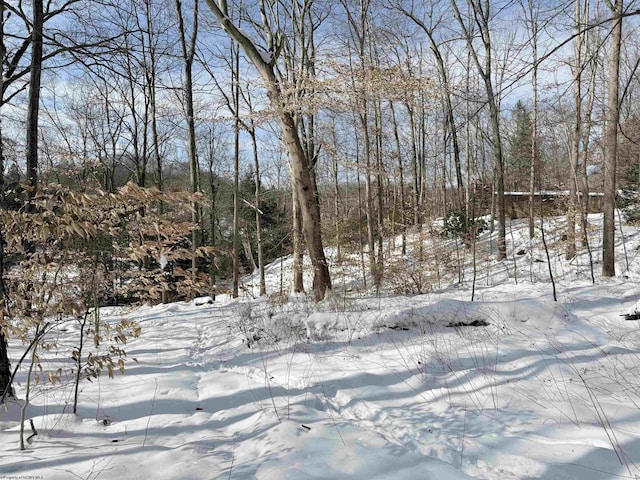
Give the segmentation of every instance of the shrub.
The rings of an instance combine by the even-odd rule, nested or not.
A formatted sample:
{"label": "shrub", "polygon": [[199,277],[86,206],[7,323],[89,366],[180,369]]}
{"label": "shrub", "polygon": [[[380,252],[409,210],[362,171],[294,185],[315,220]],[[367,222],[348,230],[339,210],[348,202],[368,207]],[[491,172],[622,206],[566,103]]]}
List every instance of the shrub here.
{"label": "shrub", "polygon": [[448,238],[459,238],[463,240],[467,246],[473,239],[477,239],[478,235],[489,228],[486,220],[479,218],[469,218],[465,211],[453,210],[448,213],[445,217],[442,235]]}

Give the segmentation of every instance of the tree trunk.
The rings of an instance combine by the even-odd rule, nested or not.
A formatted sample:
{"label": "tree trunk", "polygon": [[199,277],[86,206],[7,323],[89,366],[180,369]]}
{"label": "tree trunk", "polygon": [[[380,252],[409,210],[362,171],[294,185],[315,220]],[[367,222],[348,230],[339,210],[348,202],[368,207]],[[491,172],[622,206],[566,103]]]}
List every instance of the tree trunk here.
{"label": "tree trunk", "polygon": [[576,108],[574,127],[571,135],[570,160],[570,165],[571,169],[569,179],[569,198],[567,214],[567,228],[566,257],[569,261],[574,258],[576,254],[576,215],[578,204],[578,166],[580,151],[580,144],[582,124],[582,90],[581,86],[583,65],[582,62],[582,56],[584,40],[584,33],[581,32],[583,15],[581,11],[581,0],[575,0],[574,5],[574,21],[577,34],[574,43],[574,61],[573,70],[574,96],[575,110]]}
{"label": "tree trunk", "polygon": [[[334,151],[333,158],[333,173],[334,201],[334,226],[335,232],[336,256],[336,261],[341,261],[342,255],[341,251],[340,220],[340,187],[339,176],[338,153]],[[335,119],[333,119],[332,124],[333,143],[337,146],[337,144]],[[348,184],[346,190],[348,193]],[[347,179],[347,185],[348,183],[348,177]]]}
{"label": "tree trunk", "polygon": [[[210,224],[209,237],[209,244],[212,248],[216,246],[216,234],[215,230],[216,220],[216,198],[217,192],[214,168],[215,155],[213,147],[214,139],[214,130],[210,126],[209,131],[208,146],[209,144],[208,155],[208,162],[209,184],[211,195],[211,200],[209,220]],[[209,273],[210,275],[212,288],[215,288],[217,269],[215,256],[213,253],[210,259],[210,268]]]}
{"label": "tree trunk", "polygon": [[249,236],[246,228],[243,228],[240,234],[242,238],[242,243],[244,252],[252,272],[255,272],[258,268],[254,259]]}
{"label": "tree trunk", "polygon": [[44,21],[43,4],[43,0],[33,0],[33,24],[31,36],[32,48],[30,69],[29,92],[27,119],[26,161],[27,183],[33,188],[37,188],[38,184],[38,135],[41,79],[43,55],[43,25]]}
{"label": "tree trunk", "polygon": [[[235,113],[234,140],[234,169],[233,192],[233,268],[233,290],[232,292],[233,298],[237,298],[239,294],[239,278],[240,274],[239,249],[239,166],[239,148],[240,124],[238,116],[238,111],[236,108]],[[237,90],[234,94],[237,95]]]}
{"label": "tree trunk", "polygon": [[532,120],[531,143],[531,158],[529,182],[529,189],[530,193],[529,200],[529,239],[535,238],[535,198],[538,151],[537,145],[538,115],[538,26],[537,19],[534,12],[534,0],[529,0],[529,11],[531,15],[531,33],[532,53],[533,57],[532,82],[533,95],[532,102]]}
{"label": "tree trunk", "polygon": [[293,246],[293,282],[292,291],[295,293],[299,293],[304,292],[303,266],[302,235],[302,225],[300,209],[300,204],[297,196],[297,192],[294,186],[292,173],[292,224]]}
{"label": "tree trunk", "polygon": [[620,51],[621,52],[623,0],[615,0],[615,5],[611,5],[614,16],[611,43],[611,55],[609,61],[608,84],[608,92],[604,146],[604,220],[603,243],[603,265],[602,276],[607,277],[615,276],[615,215],[616,185],[615,178],[616,174],[617,140],[619,116],[619,105],[618,101],[619,89]]}
{"label": "tree trunk", "polygon": [[499,123],[499,113],[492,90],[488,88],[490,97],[489,104],[492,123],[493,149],[496,175],[497,179],[496,183],[497,197],[496,202],[498,222],[498,249],[496,258],[499,261],[506,259],[506,222],[504,188],[504,176],[501,137]]}
{"label": "tree trunk", "polygon": [[[3,133],[2,127],[2,123],[0,120],[0,199],[2,199],[4,192],[5,188],[5,184],[4,165],[5,164],[4,159]],[[3,76],[0,71],[0,77]],[[0,78],[0,83],[0,85],[2,81]]]}
{"label": "tree trunk", "polygon": [[[320,217],[318,212],[314,190],[307,160],[302,149],[293,118],[290,114],[281,110],[279,119],[283,130],[283,137],[288,150],[291,155],[294,175],[293,179],[294,185],[301,209],[302,228],[310,258],[314,269],[313,289],[315,298],[318,302],[323,299],[326,293],[327,289],[331,289],[331,282],[328,267],[324,253],[322,242]],[[274,102],[273,91],[270,100]],[[280,98],[279,93],[276,99]]]}
{"label": "tree trunk", "polygon": [[401,251],[402,255],[406,255],[406,246],[407,240],[405,214],[405,197],[404,174],[404,169],[400,142],[399,131],[394,104],[391,100],[390,107],[392,117],[394,136],[398,158],[400,199],[399,201],[400,205],[400,212],[401,226],[400,224],[402,238]]}
{"label": "tree trunk", "polygon": [[384,168],[382,156],[383,149],[382,126],[382,116],[380,100],[378,99],[374,105],[375,118],[376,160],[376,177],[377,199],[377,213],[376,224],[378,247],[374,280],[377,288],[379,289],[381,285],[384,271],[384,253],[383,249],[384,235],[384,188],[383,184]]}
{"label": "tree trunk", "polygon": [[418,151],[417,126],[415,120],[414,110],[408,102],[405,104],[409,117],[409,127],[411,136],[412,152],[411,160],[412,172],[412,181],[413,195],[412,199],[413,215],[413,223],[417,226],[421,224],[419,206],[419,184]]}
{"label": "tree trunk", "polygon": [[[196,142],[192,71],[198,27],[198,0],[194,0],[193,13],[193,29],[190,42],[187,42],[186,32],[182,10],[181,0],[176,0],[176,7],[179,23],[180,38],[184,63],[184,71],[185,77],[183,89],[184,93],[185,113],[187,124],[187,146],[190,170],[191,192],[195,194],[200,191],[200,173],[197,155]],[[194,227],[192,234],[192,245],[193,257],[191,263],[191,272],[193,285],[195,286],[198,270],[198,259],[195,253],[200,245],[200,205],[195,201],[192,205],[192,220]]]}
{"label": "tree trunk", "polygon": [[4,228],[0,232],[0,398],[6,398],[6,396],[13,396],[14,392],[11,383],[11,373],[10,362],[8,356],[8,350],[7,339],[4,332],[5,316],[5,296],[6,290],[4,280],[4,269],[5,265],[4,250]]}
{"label": "tree trunk", "polygon": [[456,186],[458,207],[464,206],[463,197],[464,184],[462,174],[460,154],[460,149],[451,96],[451,90],[449,76],[442,56],[438,45],[435,41],[432,31],[425,29],[428,35],[441,78],[443,91],[444,111],[446,125],[444,130],[450,132],[453,151],[453,156],[456,178]]}
{"label": "tree trunk", "polygon": [[248,37],[232,23],[227,13],[226,1],[220,0],[220,5],[213,0],[206,0],[209,6],[225,30],[243,49],[249,59],[257,69],[264,82],[270,102],[283,134],[283,141],[292,163],[294,189],[300,202],[303,231],[314,272],[313,288],[315,300],[319,301],[323,299],[327,290],[331,288],[331,281],[327,262],[324,253],[321,230],[321,222],[311,176],[309,160],[306,156],[302,146],[293,113],[287,106],[275,69],[275,62],[278,52],[271,52],[274,58],[265,58]]}
{"label": "tree trunk", "polygon": [[[157,177],[156,183],[159,190],[163,192],[164,186],[164,178],[162,160],[160,153],[157,112],[157,60],[156,45],[155,41],[156,33],[153,20],[154,16],[152,10],[151,0],[145,0],[145,13],[147,24],[146,28],[144,29],[148,43],[148,51],[144,51],[144,56],[148,55],[148,64],[145,57],[144,69],[146,84],[148,91],[148,104],[150,119],[152,152],[155,163]],[[160,206],[161,212],[164,208],[161,201]]]}
{"label": "tree trunk", "polygon": [[252,127],[250,132],[252,140],[254,162],[255,182],[255,193],[254,204],[255,216],[256,238],[258,261],[259,281],[260,287],[259,295],[262,296],[266,295],[265,268],[262,235],[262,224],[261,217],[262,213],[260,208],[261,202],[261,184],[260,169],[257,140],[255,128],[252,123]]}
{"label": "tree trunk", "polygon": [[481,59],[474,48],[473,38],[462,18],[455,0],[450,1],[457,19],[464,32],[468,48],[484,84],[487,97],[492,130],[492,138],[494,162],[494,170],[496,178],[496,202],[498,222],[498,247],[496,258],[500,261],[506,259],[506,222],[504,192],[504,165],[502,144],[500,128],[500,113],[496,95],[494,89],[492,75],[492,60],[491,31],[489,27],[489,22],[491,18],[490,5],[488,1],[483,5],[479,0],[470,2],[473,12],[473,17],[478,27],[484,49],[484,67],[482,64]]}
{"label": "tree trunk", "polygon": [[[589,156],[593,111],[596,98],[596,82],[599,66],[598,55],[593,53],[601,44],[599,33],[595,33],[596,37],[592,41],[588,38],[593,34],[586,31],[587,56],[589,59],[590,70],[587,99],[583,117],[585,125],[582,131],[582,161],[580,171],[581,208],[582,244],[588,251],[590,262],[590,267],[592,282],[595,283],[594,267],[591,248],[589,244],[588,231],[589,198],[588,163],[588,154]],[[585,0],[585,8],[588,12],[588,0]]]}
{"label": "tree trunk", "polygon": [[[3,129],[2,122],[0,118],[0,197],[1,199],[5,188],[5,179],[4,172],[5,164],[4,160]],[[4,34],[5,3],[0,1],[0,59],[6,59],[6,48],[4,39],[5,32]],[[5,104],[3,96],[5,85],[4,77],[5,73],[4,68],[4,64],[0,62],[0,107]],[[0,241],[2,241],[1,236]]]}

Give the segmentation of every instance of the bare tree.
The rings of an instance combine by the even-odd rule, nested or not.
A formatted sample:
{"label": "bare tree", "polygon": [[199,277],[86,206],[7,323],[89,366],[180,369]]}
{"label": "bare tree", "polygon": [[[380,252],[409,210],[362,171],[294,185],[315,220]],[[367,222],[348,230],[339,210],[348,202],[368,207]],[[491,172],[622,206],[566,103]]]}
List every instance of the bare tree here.
{"label": "bare tree", "polygon": [[261,1],[260,6],[262,17],[261,26],[267,38],[266,48],[258,48],[257,44],[233,23],[228,15],[228,9],[226,0],[207,0],[207,3],[227,34],[239,44],[264,81],[269,99],[283,133],[283,140],[291,159],[295,189],[300,202],[304,234],[314,271],[313,289],[316,300],[323,299],[327,290],[331,288],[331,280],[322,242],[321,223],[311,176],[309,160],[304,152],[291,106],[287,104],[279,74],[275,67],[282,48],[282,31],[277,21],[268,9],[273,6],[273,2]]}
{"label": "bare tree", "polygon": [[538,159],[538,74],[539,69],[538,60],[538,44],[539,28],[540,6],[536,0],[521,0],[521,5],[524,17],[524,24],[528,31],[532,57],[531,64],[532,104],[531,155],[529,174],[529,213],[528,217],[529,227],[529,238],[533,239],[535,235],[535,195],[537,184],[538,167],[537,169]]}
{"label": "bare tree", "polygon": [[43,41],[44,13],[43,0],[33,0],[31,43],[31,59],[29,81],[29,95],[27,117],[27,135],[26,150],[27,182],[33,188],[37,188],[38,182],[38,134],[42,70],[43,58]]}
{"label": "bare tree", "polygon": [[589,14],[588,8],[582,8],[582,0],[574,0],[574,21],[575,27],[574,50],[574,56],[572,68],[575,111],[574,127],[570,136],[570,147],[569,156],[571,168],[569,180],[569,198],[567,214],[567,231],[566,254],[567,259],[573,259],[576,254],[576,214],[579,202],[578,195],[578,186],[580,147],[582,135],[582,74],[584,67],[583,59],[586,46],[586,32],[583,27]]}
{"label": "bare tree", "polygon": [[615,276],[615,213],[616,191],[616,174],[618,127],[620,111],[619,104],[619,87],[620,57],[622,37],[623,5],[623,0],[604,0],[612,13],[612,29],[608,76],[608,90],[604,141],[605,145],[604,154],[604,219],[603,242],[603,264],[602,275],[606,277]]}
{"label": "bare tree", "polygon": [[[379,286],[381,281],[381,264],[376,257],[375,241],[376,235],[381,235],[377,228],[378,224],[374,207],[373,182],[374,173],[381,174],[374,166],[373,159],[370,119],[370,101],[371,93],[368,89],[367,78],[374,67],[371,49],[371,0],[364,0],[357,3],[353,10],[350,0],[340,0],[347,15],[351,33],[355,46],[357,59],[353,59],[353,54],[349,54],[351,81],[357,99],[355,108],[359,119],[362,132],[365,178],[365,210],[367,222],[367,235],[370,273],[375,286]],[[382,253],[380,249],[378,255]]]}
{"label": "bare tree", "polygon": [[231,68],[232,83],[231,88],[232,92],[231,97],[231,108],[234,118],[234,166],[233,189],[233,297],[235,298],[239,296],[240,269],[240,259],[239,255],[240,235],[239,175],[240,163],[240,133],[241,129],[240,110],[240,49],[239,44],[232,43],[230,50],[232,63]]}
{"label": "bare tree", "polygon": [[455,15],[462,30],[469,50],[485,87],[486,99],[488,105],[492,131],[491,131],[497,199],[498,233],[498,244],[497,259],[502,260],[506,258],[506,225],[504,191],[504,166],[502,142],[500,127],[500,115],[498,98],[494,88],[494,83],[492,75],[493,62],[490,24],[492,17],[490,0],[467,0],[472,12],[472,20],[477,25],[483,47],[483,57],[476,51],[470,29],[462,17],[456,0],[451,0],[452,5]]}
{"label": "bare tree", "polygon": [[[196,44],[198,33],[199,0],[193,0],[191,35],[187,38],[183,9],[181,0],[175,0],[181,48],[184,65],[183,98],[184,111],[187,127],[187,150],[189,162],[191,189],[192,193],[198,193],[200,189],[200,171],[197,152],[193,89],[193,67],[196,50]],[[192,235],[192,246],[194,253],[192,260],[192,280],[195,284],[198,269],[198,259],[195,253],[200,244],[200,229],[194,228]],[[196,225],[200,225],[200,206],[197,202],[192,205],[192,222]]]}
{"label": "bare tree", "polygon": [[398,7],[402,14],[406,16],[425,33],[429,41],[430,49],[434,57],[440,78],[445,119],[445,141],[450,135],[455,172],[457,195],[457,201],[459,205],[463,204],[464,183],[462,173],[460,149],[460,143],[458,137],[458,127],[455,120],[455,115],[452,98],[453,92],[450,75],[442,50],[442,42],[437,39],[436,30],[446,22],[443,12],[438,12],[434,1],[424,5],[426,12],[423,18],[412,3],[410,9],[400,3]]}

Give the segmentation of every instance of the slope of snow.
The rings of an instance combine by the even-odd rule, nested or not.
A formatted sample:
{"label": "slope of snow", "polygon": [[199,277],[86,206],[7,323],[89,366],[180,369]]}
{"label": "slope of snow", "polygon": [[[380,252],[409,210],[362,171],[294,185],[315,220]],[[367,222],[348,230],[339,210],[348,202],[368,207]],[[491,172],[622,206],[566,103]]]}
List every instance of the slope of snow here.
{"label": "slope of snow", "polygon": [[[354,295],[358,272],[344,270],[345,286],[327,301],[315,306],[300,295],[283,304],[265,299],[231,299],[226,296],[150,307],[101,309],[103,321],[136,320],[142,325],[142,336],[127,343],[127,374],[82,381],[78,416],[71,415],[72,395],[70,348],[77,343],[77,330],[72,329],[59,338],[60,350],[41,353],[42,367],[67,372],[61,384],[35,386],[27,413],[39,434],[20,452],[17,405],[0,416],[0,476],[24,478],[291,479],[583,479],[640,478],[640,324],[620,316],[638,309],[639,292],[636,230],[628,227],[627,255],[632,257],[623,277],[591,284],[585,272],[585,252],[570,264],[555,252],[554,267],[559,278],[558,301],[554,303],[549,282],[530,282],[531,276],[544,276],[546,265],[526,259],[545,254],[530,246],[520,230],[514,231],[510,252],[526,244],[529,253],[499,264],[486,264],[472,303],[470,282],[419,295],[396,296],[389,293]],[[270,291],[278,291],[279,263],[270,267]],[[21,369],[16,393],[24,399],[27,366]],[[15,362],[25,347],[11,344],[11,356]],[[488,233],[479,248],[490,248]],[[513,277],[513,265],[520,268],[518,282]]]}

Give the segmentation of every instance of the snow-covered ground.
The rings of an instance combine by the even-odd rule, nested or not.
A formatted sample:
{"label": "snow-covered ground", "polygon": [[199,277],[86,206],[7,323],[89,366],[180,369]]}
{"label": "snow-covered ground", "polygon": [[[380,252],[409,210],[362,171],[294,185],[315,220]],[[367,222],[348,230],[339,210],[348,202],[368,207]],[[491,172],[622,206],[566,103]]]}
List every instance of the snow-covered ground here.
{"label": "snow-covered ground", "polygon": [[[475,301],[471,303],[472,273],[469,251],[442,257],[426,240],[423,263],[417,263],[416,235],[406,257],[397,256],[398,244],[390,246],[389,268],[417,283],[415,269],[423,268],[424,295],[393,295],[397,281],[376,294],[363,292],[357,260],[334,265],[335,293],[317,306],[302,297],[233,300],[221,295],[212,303],[196,301],[146,307],[101,309],[102,321],[136,320],[142,328],[142,336],[127,343],[126,374],[81,381],[78,416],[71,414],[73,391],[71,379],[35,387],[27,413],[39,434],[20,452],[16,405],[0,416],[0,478],[87,479],[434,479],[590,479],[640,478],[640,324],[620,316],[640,309],[638,230],[625,226],[625,245],[618,241],[619,278],[591,283],[586,249],[572,262],[565,261],[552,228],[548,233],[559,301],[554,303],[544,250],[526,240],[526,224],[517,221],[509,233],[509,259],[499,264],[488,260],[494,238],[486,232],[477,247]],[[43,368],[70,370],[70,348],[77,343],[78,328],[72,322],[58,340],[61,348],[40,354]],[[279,291],[280,261],[268,268],[269,291]],[[18,379],[17,396],[24,398],[26,365]],[[25,346],[11,343],[12,360],[19,358]],[[596,239],[592,248],[596,259],[600,248]],[[253,279],[246,279],[246,289],[251,291]],[[590,219],[597,230],[599,217]]]}

